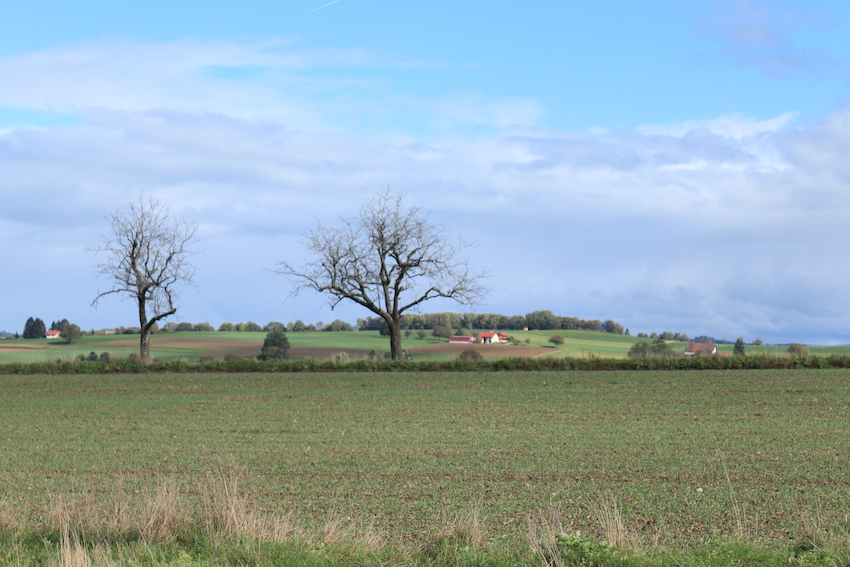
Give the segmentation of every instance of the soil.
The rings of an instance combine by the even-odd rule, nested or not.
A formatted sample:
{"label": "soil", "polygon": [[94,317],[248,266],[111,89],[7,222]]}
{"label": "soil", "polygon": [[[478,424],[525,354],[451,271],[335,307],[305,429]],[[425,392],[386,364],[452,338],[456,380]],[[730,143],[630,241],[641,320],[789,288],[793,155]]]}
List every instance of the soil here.
{"label": "soil", "polygon": [[[151,348],[182,348],[203,350],[203,355],[221,358],[229,354],[240,356],[253,356],[260,353],[262,341],[238,339],[221,339],[205,337],[163,337],[151,336]],[[365,350],[325,347],[291,347],[289,353],[289,358],[312,358],[316,359],[329,358],[340,352],[346,352],[351,360],[365,359],[369,352]],[[89,343],[90,346],[107,349],[111,347],[137,347],[140,340],[136,337],[123,340],[106,341],[101,343]]]}
{"label": "soil", "polygon": [[521,357],[532,358],[553,353],[553,348],[541,347],[518,346],[503,344],[454,344],[446,342],[426,345],[407,349],[412,353],[453,354],[459,354],[465,350],[474,350],[486,357]]}

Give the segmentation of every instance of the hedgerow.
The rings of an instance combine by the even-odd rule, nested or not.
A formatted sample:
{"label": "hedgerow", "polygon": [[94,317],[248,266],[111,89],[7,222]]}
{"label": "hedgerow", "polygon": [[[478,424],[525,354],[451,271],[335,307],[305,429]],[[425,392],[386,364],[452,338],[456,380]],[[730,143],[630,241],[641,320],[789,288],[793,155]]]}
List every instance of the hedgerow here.
{"label": "hedgerow", "polygon": [[850,368],[850,355],[831,354],[826,356],[780,357],[759,354],[750,356],[712,356],[668,358],[658,357],[620,359],[595,357],[580,358],[560,357],[534,358],[493,358],[481,360],[419,361],[406,360],[396,361],[381,359],[355,360],[345,363],[322,359],[269,360],[265,361],[251,357],[245,358],[191,362],[179,360],[142,362],[136,359],[97,361],[73,361],[10,363],[0,364],[0,374],[71,374],[257,372],[292,373],[303,372],[448,372],[507,371],[608,371],[617,370],[642,371],[695,370]]}

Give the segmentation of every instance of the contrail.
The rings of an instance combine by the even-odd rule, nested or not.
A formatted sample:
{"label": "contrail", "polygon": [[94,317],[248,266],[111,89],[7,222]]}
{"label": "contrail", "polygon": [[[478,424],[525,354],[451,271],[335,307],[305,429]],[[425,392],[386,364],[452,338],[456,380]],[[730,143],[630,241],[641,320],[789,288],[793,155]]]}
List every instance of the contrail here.
{"label": "contrail", "polygon": [[310,10],[310,14],[311,13],[326,7],[338,2],[342,0],[333,0],[333,1],[318,7],[312,10]]}

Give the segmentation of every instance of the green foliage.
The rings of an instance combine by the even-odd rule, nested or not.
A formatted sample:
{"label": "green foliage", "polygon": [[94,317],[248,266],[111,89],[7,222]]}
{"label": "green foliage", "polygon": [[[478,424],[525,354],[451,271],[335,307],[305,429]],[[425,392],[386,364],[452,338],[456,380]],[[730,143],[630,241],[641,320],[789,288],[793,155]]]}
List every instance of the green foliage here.
{"label": "green foliage", "polygon": [[746,355],[744,337],[738,337],[734,345],[733,354],[737,356],[742,356]]}
{"label": "green foliage", "polygon": [[563,345],[565,341],[563,336],[559,334],[558,334],[551,336],[547,341],[557,346],[559,345]]}
{"label": "green foliage", "polygon": [[329,332],[346,332],[353,331],[354,327],[350,324],[339,319],[335,319],[335,320],[323,328],[322,331]]}
{"label": "green foliage", "polygon": [[463,361],[481,361],[483,358],[481,354],[477,350],[471,349],[467,349],[462,351],[458,357],[458,360]]}
{"label": "green foliage", "polygon": [[262,360],[272,360],[276,361],[288,358],[288,354],[290,347],[286,334],[283,330],[276,330],[267,334],[262,347],[260,358]]}
{"label": "green foliage", "polygon": [[452,336],[453,332],[451,327],[447,325],[440,325],[433,328],[432,333],[433,337],[444,338],[448,338]]}
{"label": "green foliage", "polygon": [[75,324],[69,322],[65,322],[61,330],[61,337],[65,339],[70,345],[77,342],[82,338],[83,334],[79,326]]}
{"label": "green foliage", "polygon": [[342,365],[350,363],[350,357],[346,352],[342,351],[335,354],[332,358],[332,363],[335,365]]}
{"label": "green foliage", "polygon": [[46,333],[46,328],[44,322],[39,318],[29,317],[24,326],[23,337],[25,339],[37,339],[44,338]]}
{"label": "green foliage", "polygon": [[653,341],[652,343],[642,342],[635,343],[629,350],[628,355],[631,358],[646,358],[653,357],[668,358],[672,356],[673,352],[664,340],[659,338]]}
{"label": "green foliage", "polygon": [[792,343],[788,348],[788,353],[793,357],[806,357],[810,354],[809,350],[807,346],[800,343]]}

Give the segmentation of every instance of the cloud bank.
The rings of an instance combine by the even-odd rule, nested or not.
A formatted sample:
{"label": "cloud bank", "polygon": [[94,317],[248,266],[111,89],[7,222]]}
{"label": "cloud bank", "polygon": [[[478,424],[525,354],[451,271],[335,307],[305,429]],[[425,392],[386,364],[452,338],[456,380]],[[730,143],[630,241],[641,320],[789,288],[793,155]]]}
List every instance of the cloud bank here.
{"label": "cloud bank", "polygon": [[[84,249],[99,242],[107,227],[105,217],[142,191],[166,201],[174,214],[199,222],[202,254],[196,258],[198,288],[184,290],[177,319],[195,322],[356,319],[370,314],[349,306],[330,313],[320,296],[289,299],[289,283],[271,273],[278,259],[299,260],[298,233],[317,216],[329,222],[356,212],[365,200],[389,184],[465,239],[479,242],[470,259],[492,272],[492,295],[477,311],[524,314],[541,308],[580,318],[612,318],[636,332],[679,331],[734,339],[737,335],[774,342],[850,343],[847,289],[850,277],[842,255],[850,243],[843,226],[850,207],[850,107],[839,108],[818,123],[793,126],[794,113],[756,119],[731,114],[711,120],[616,130],[555,131],[539,126],[543,110],[532,100],[489,100],[473,92],[409,100],[369,76],[370,67],[404,64],[357,52],[302,53],[286,45],[183,42],[159,45],[100,42],[0,58],[0,70],[8,79],[0,95],[0,107],[63,114],[75,119],[67,127],[13,127],[0,131],[1,264],[7,274],[0,330],[19,331],[28,316],[70,320],[88,328],[134,324],[132,303],[114,300],[93,310],[89,301],[109,283],[95,279],[94,257]],[[360,128],[361,124],[393,122],[415,112],[416,129]],[[344,81],[329,79],[319,71],[330,64],[362,69]],[[447,303],[428,306],[427,310],[469,310]],[[335,121],[346,110],[359,118]]]}

